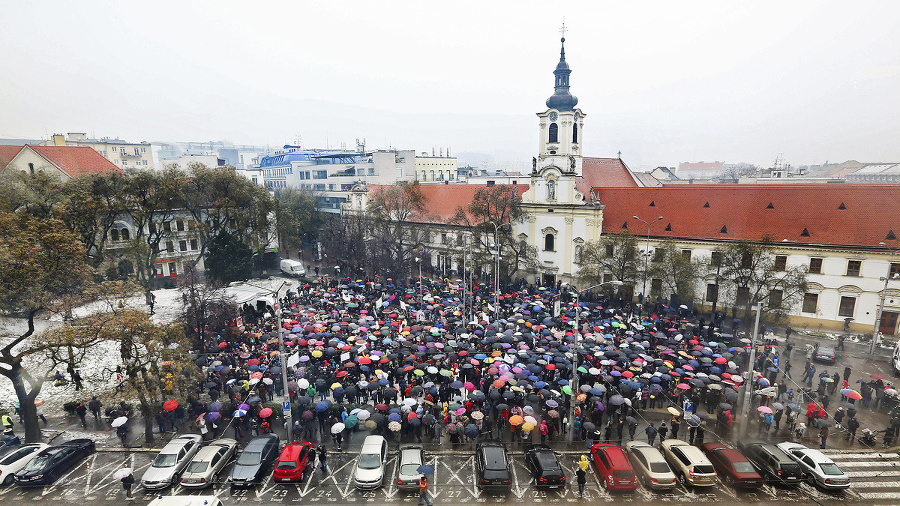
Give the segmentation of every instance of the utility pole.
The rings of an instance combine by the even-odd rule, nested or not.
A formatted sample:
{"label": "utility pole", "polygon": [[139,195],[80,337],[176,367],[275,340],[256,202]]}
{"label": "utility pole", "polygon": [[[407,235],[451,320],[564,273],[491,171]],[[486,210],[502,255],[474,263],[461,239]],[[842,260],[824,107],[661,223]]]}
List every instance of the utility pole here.
{"label": "utility pole", "polygon": [[647,294],[646,286],[648,271],[648,264],[650,253],[650,229],[652,224],[663,219],[662,215],[652,221],[648,222],[635,215],[632,218],[647,225],[646,246],[644,265],[643,285],[642,294],[646,300]]}
{"label": "utility pole", "polygon": [[753,371],[756,356],[757,340],[761,313],[763,304],[757,301],[756,308],[756,314],[755,323],[752,334],[748,369],[748,373],[743,384],[745,390],[743,400],[743,405],[741,411],[743,414],[744,434],[749,433],[750,417],[752,414],[750,410],[751,406],[750,396],[752,387]]}

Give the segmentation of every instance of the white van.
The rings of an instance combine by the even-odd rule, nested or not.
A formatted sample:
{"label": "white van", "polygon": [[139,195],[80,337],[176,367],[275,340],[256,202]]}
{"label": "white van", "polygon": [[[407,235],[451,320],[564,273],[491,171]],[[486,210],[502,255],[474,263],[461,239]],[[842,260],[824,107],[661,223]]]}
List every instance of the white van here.
{"label": "white van", "polygon": [[304,267],[302,263],[298,261],[290,259],[282,259],[280,262],[280,270],[285,274],[291,276],[298,277],[305,276],[306,272]]}

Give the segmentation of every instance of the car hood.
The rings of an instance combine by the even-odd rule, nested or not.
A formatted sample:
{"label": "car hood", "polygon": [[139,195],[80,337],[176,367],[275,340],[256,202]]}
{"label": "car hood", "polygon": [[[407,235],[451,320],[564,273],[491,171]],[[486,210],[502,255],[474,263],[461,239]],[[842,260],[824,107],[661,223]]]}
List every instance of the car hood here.
{"label": "car hood", "polygon": [[245,466],[247,465],[235,465],[232,469],[229,477],[233,480],[242,480],[253,479],[259,469],[260,465]]}
{"label": "car hood", "polygon": [[47,470],[46,468],[41,468],[43,469],[31,470],[25,472],[21,471],[17,472],[16,475],[21,478],[28,478],[39,475],[45,474]]}
{"label": "car hood", "polygon": [[356,480],[363,482],[371,482],[376,481],[381,478],[383,472],[381,468],[369,469],[357,468],[354,476]]}
{"label": "car hood", "polygon": [[149,482],[156,482],[170,480],[177,469],[177,465],[172,467],[160,468],[149,467],[142,477],[142,481]]}

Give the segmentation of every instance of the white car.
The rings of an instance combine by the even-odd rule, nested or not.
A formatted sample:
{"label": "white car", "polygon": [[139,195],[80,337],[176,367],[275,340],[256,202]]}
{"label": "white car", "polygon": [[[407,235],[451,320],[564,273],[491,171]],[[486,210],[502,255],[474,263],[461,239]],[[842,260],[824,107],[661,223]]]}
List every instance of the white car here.
{"label": "white car", "polygon": [[385,438],[381,436],[372,435],[365,437],[354,474],[354,483],[357,488],[362,489],[375,489],[382,486],[384,477],[384,469],[387,457],[387,444]]}
{"label": "white car", "polygon": [[201,448],[187,466],[181,477],[181,485],[190,488],[204,488],[210,485],[214,478],[233,457],[237,448],[237,441],[229,438],[223,438],[214,441],[208,445]]}
{"label": "white car", "polygon": [[677,485],[676,477],[660,451],[647,443],[636,441],[631,441],[626,444],[626,452],[639,479],[644,486],[653,489],[671,489]]}
{"label": "white car", "polygon": [[399,463],[397,487],[402,490],[418,490],[420,478],[422,474],[418,472],[418,468],[424,464],[424,453],[422,445],[409,444],[401,446],[399,450]]}
{"label": "white car", "polygon": [[172,439],[160,452],[156,457],[141,479],[141,484],[145,489],[152,490],[162,489],[176,483],[179,475],[201,447],[202,439],[201,435],[182,435]]}
{"label": "white car", "polygon": [[799,464],[808,481],[812,484],[828,490],[841,490],[850,487],[850,479],[831,459],[818,450],[809,448],[793,442],[785,442],[775,445]]}
{"label": "white car", "polygon": [[42,450],[49,447],[49,445],[40,443],[38,444],[28,444],[15,449],[4,456],[0,461],[0,483],[6,486],[12,484],[14,480],[13,475],[27,464]]}

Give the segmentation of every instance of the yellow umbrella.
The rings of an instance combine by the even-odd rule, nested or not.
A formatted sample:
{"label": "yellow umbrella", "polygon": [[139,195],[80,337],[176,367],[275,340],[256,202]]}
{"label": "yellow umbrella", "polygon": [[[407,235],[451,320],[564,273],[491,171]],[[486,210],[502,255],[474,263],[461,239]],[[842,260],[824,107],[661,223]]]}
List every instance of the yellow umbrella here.
{"label": "yellow umbrella", "polygon": [[329,387],[333,390],[339,387],[342,387],[342,384],[338,382],[335,382]]}
{"label": "yellow umbrella", "polygon": [[582,470],[586,472],[591,464],[585,455],[581,455],[581,457],[578,463]]}
{"label": "yellow umbrella", "polygon": [[529,432],[535,428],[535,424],[534,424],[530,422],[527,422],[522,425],[522,430],[525,432]]}
{"label": "yellow umbrella", "polygon": [[314,350],[311,354],[312,356],[316,358],[320,358],[322,355],[323,354],[321,350]]}

